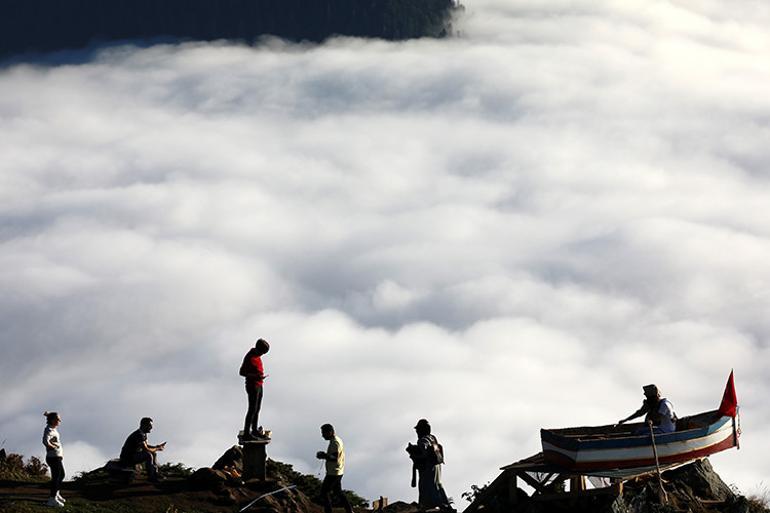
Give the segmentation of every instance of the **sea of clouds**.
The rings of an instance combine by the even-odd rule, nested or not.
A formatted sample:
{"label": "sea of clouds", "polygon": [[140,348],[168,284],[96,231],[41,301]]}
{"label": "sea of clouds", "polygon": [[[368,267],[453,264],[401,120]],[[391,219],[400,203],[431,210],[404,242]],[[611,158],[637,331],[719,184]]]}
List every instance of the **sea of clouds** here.
{"label": "sea of clouds", "polygon": [[727,376],[734,367],[743,428],[742,447],[712,458],[723,478],[748,493],[770,481],[770,378],[767,371],[770,354],[770,95],[770,6],[757,1],[554,1],[468,0],[454,39],[396,43],[339,38],[317,47],[267,40],[254,47],[231,43],[111,47],[69,62],[5,63],[0,69],[0,438],[7,450],[42,456],[43,409],[58,410],[68,474],[99,466],[117,452],[142,415],[156,419],[150,442],[169,441],[162,460],[208,466],[234,441],[246,406],[239,361],[258,336],[271,340],[262,423],[275,434],[269,455],[316,474],[321,423],[333,422],[347,447],[346,486],[369,498],[415,499],[405,447],[417,418],[428,417],[446,450],[445,485],[460,506],[462,492],[496,477],[499,467],[540,451],[539,428],[612,423],[639,408],[642,384],[657,383],[681,416],[718,407]]}

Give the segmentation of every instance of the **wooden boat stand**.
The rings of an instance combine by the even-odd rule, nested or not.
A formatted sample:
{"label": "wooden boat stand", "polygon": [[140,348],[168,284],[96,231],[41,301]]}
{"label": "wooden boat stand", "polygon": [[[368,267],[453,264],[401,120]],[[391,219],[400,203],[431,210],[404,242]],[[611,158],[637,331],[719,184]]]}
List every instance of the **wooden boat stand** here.
{"label": "wooden boat stand", "polygon": [[[586,476],[581,474],[567,473],[562,469],[545,461],[541,452],[533,456],[507,466],[502,467],[503,473],[500,477],[507,476],[509,491],[509,497],[514,500],[517,495],[518,479],[520,479],[534,490],[531,499],[538,501],[560,501],[598,495],[609,495],[617,497],[622,495],[623,483],[620,479],[614,480],[612,485],[608,487],[592,489],[586,489]],[[569,491],[565,491],[565,485],[569,481]]]}

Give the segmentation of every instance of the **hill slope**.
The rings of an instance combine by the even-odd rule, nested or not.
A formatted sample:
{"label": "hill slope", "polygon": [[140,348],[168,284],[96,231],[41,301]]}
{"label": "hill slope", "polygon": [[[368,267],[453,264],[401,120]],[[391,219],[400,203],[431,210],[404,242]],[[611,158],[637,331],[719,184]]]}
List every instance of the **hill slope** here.
{"label": "hill slope", "polygon": [[[243,507],[262,495],[279,490],[291,484],[298,487],[259,500],[249,511],[257,513],[322,513],[322,508],[315,502],[321,482],[313,476],[297,473],[290,465],[268,460],[267,479],[244,482],[208,468],[199,469],[195,472],[179,464],[162,466],[161,470],[166,479],[155,486],[140,475],[129,484],[112,481],[105,469],[98,469],[81,475],[63,485],[62,494],[67,500],[65,511],[93,513],[230,513]],[[18,455],[10,455],[13,460],[11,465],[0,463],[0,510],[4,513],[27,513],[52,511],[44,505],[48,497],[48,478],[40,475],[40,468],[34,463],[26,468],[18,465],[21,459]],[[354,506],[366,505],[366,501],[352,492],[347,491],[348,496]]]}

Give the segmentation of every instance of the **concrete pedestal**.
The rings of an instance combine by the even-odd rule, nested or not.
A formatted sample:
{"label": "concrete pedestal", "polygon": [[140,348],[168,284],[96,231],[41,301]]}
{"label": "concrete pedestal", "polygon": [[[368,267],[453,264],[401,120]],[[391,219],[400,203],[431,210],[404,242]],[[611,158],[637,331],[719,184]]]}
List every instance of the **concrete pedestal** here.
{"label": "concrete pedestal", "polygon": [[267,445],[270,443],[271,439],[243,440],[243,431],[238,436],[239,444],[242,448],[243,456],[243,480],[256,479],[264,480],[266,477],[266,461],[267,457],[266,450]]}

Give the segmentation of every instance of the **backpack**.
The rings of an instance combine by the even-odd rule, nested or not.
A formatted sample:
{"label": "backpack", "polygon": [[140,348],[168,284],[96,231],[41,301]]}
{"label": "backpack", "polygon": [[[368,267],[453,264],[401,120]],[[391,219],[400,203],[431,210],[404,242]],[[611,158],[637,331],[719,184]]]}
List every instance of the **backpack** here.
{"label": "backpack", "polygon": [[428,435],[428,438],[431,443],[431,449],[428,455],[428,462],[434,465],[444,464],[445,463],[443,446],[438,442],[437,438],[433,435]]}
{"label": "backpack", "polygon": [[240,375],[245,377],[248,373],[254,373],[256,369],[254,367],[251,363],[251,358],[252,354],[250,350],[250,352],[246,354],[242,362],[239,372]]}

